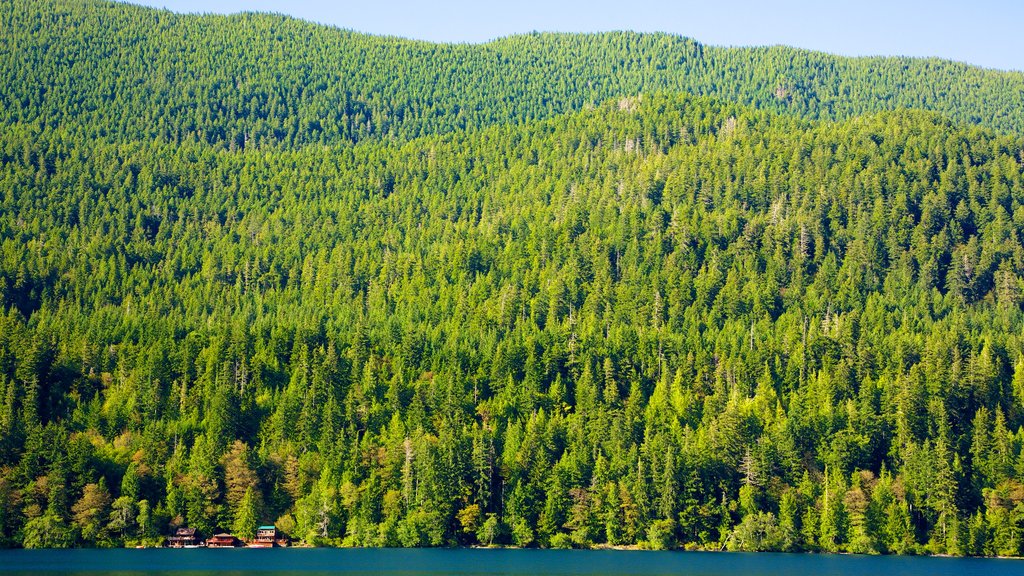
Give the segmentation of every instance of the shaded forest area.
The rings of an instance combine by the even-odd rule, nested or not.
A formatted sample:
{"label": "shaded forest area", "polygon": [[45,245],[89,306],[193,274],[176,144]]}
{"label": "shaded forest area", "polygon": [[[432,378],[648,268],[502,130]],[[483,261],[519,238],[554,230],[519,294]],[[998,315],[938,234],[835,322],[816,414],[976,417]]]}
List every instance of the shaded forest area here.
{"label": "shaded forest area", "polygon": [[[1024,283],[1024,144],[1014,86],[1022,77],[934,61],[848,60],[787,49],[723,50],[660,35],[525,36],[478,46],[444,46],[369,37],[272,16],[187,17],[115,3],[2,4],[0,164],[0,544],[29,547],[106,546],[157,542],[175,526],[251,533],[263,521],[316,545],[421,546],[488,544],[552,547],[624,545],[658,548],[1021,555],[1024,535]],[[397,74],[394,68],[369,66],[361,51],[418,50],[439,67],[484,82],[507,82],[506,69],[544,75],[516,60],[538,62],[591,87],[538,81],[495,85]],[[796,96],[819,76],[793,72],[791,92],[766,62],[823,59],[853,90],[831,99]],[[307,33],[330,47],[308,53],[241,51],[246,34],[280,39]],[[322,66],[364,68],[367,76],[314,88]],[[945,73],[979,82],[960,96],[939,99],[936,91]],[[918,89],[890,90],[886,69],[920,79]],[[622,64],[613,48],[646,60],[651,70]],[[731,77],[730,86],[693,90],[704,77]],[[263,85],[280,92],[251,100],[240,87]],[[696,53],[707,76],[683,73]],[[936,112],[877,109],[931,103]],[[224,40],[221,49],[192,50],[212,38]],[[746,78],[728,59],[748,62]],[[410,84],[407,93],[378,79]]]}

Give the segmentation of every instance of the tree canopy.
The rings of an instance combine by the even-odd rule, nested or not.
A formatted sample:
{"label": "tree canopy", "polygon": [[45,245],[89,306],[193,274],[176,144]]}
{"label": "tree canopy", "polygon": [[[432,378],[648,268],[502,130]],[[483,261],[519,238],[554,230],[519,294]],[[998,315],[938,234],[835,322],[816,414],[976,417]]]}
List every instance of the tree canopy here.
{"label": "tree canopy", "polygon": [[[0,308],[0,543],[8,547],[105,546],[157,541],[176,526],[245,532],[267,522],[308,543],[377,546],[484,544],[554,547],[626,545],[660,548],[1022,555],[1024,522],[1024,150],[1016,76],[934,61],[841,59],[788,49],[714,49],[664,35],[531,35],[478,46],[444,46],[365,36],[274,16],[198,17],[102,2],[26,3],[0,3]],[[944,76],[978,80],[967,90]]]}
{"label": "tree canopy", "polygon": [[866,113],[907,108],[933,110],[959,122],[980,125],[1008,133],[1024,133],[1024,73],[998,72],[936,59],[888,58],[846,58],[786,47],[719,48],[674,35],[615,32],[595,34],[534,34],[510,37],[479,45],[430,43],[366,35],[271,14],[187,15],[100,0],[12,0],[0,3],[0,99],[0,121],[55,127],[92,139],[190,141],[230,148],[343,143],[371,138],[404,140],[431,134],[534,121],[643,92],[669,91],[703,95],[808,119],[846,119]]}

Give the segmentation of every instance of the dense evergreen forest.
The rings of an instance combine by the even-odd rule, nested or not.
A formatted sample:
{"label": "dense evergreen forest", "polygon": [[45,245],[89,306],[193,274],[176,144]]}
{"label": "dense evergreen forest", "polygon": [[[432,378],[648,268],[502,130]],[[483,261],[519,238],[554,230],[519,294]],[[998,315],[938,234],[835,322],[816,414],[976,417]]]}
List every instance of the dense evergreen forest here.
{"label": "dense evergreen forest", "polygon": [[109,140],[156,139],[165,142],[196,142],[231,148],[332,144],[376,138],[407,139],[444,132],[543,119],[615,98],[646,92],[669,91],[708,96],[809,119],[846,119],[865,113],[905,108],[934,110],[956,121],[989,127],[1004,133],[1024,133],[1024,73],[990,71],[946,61],[899,58],[844,58],[785,47],[723,48],[705,46],[683,37],[658,34],[537,34],[507,38],[482,45],[442,45],[364,35],[274,15],[188,16],[99,0],[4,0],[0,5],[0,122],[61,128],[84,138]]}
{"label": "dense evergreen forest", "polygon": [[0,2],[0,545],[32,547],[109,546],[156,542],[179,525],[247,535],[267,521],[306,543],[364,546],[501,545],[1024,555],[1024,77],[939,61],[839,58],[786,48],[719,49],[663,34],[531,35],[480,45],[438,45],[361,35],[274,16],[196,17],[105,2]]}

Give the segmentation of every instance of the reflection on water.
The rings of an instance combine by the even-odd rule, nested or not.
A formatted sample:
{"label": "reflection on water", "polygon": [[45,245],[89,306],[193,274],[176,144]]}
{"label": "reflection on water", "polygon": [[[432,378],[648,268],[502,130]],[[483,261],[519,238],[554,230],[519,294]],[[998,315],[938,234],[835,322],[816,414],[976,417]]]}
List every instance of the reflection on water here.
{"label": "reflection on water", "polygon": [[273,549],[179,550],[158,549],[154,550],[102,550],[0,551],[0,575],[133,576],[145,575],[238,576],[257,574],[270,576],[365,575],[410,576],[449,575],[526,575],[761,576],[800,575],[871,576],[880,574],[916,576],[994,576],[1024,574],[1024,563],[1015,560],[774,554],[616,551],[569,551],[450,549],[407,550],[385,549]]}

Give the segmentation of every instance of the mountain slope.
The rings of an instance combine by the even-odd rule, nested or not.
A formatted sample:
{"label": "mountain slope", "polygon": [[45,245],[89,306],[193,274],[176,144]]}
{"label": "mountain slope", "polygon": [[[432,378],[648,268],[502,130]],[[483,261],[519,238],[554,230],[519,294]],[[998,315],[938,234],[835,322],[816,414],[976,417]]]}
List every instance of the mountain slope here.
{"label": "mountain slope", "polygon": [[177,526],[252,535],[257,522],[271,522],[305,543],[386,546],[493,544],[552,547],[611,545],[718,549],[1018,556],[1024,553],[1024,132],[1022,76],[930,60],[840,58],[787,48],[723,49],[658,34],[527,35],[480,45],[439,45],[363,35],[276,16],[185,16],[107,2],[10,0],[0,8],[0,546],[111,546],[156,542]]}
{"label": "mountain slope", "polygon": [[1020,555],[1024,389],[1022,323],[1024,140],[952,123],[932,113],[903,111],[817,124],[704,98],[649,94],[538,122],[388,142],[236,152],[196,143],[101,143],[53,129],[13,125],[0,132],[0,292],[6,312],[0,323],[0,535],[8,545],[61,546],[153,541],[176,525],[251,533],[253,519],[272,521],[306,542],[394,546],[488,543],[551,546],[621,545],[786,550]]}
{"label": "mountain slope", "polygon": [[902,108],[931,109],[958,121],[1016,133],[1024,132],[1024,75],[983,70],[951,62],[894,58],[850,59],[783,47],[738,49],[708,47],[680,37],[657,34],[612,33],[589,35],[544,34],[512,37],[481,45],[443,45],[368,36],[273,15],[191,16],[95,0],[12,0],[0,3],[0,121],[62,127],[84,137],[120,140],[156,138],[173,142],[194,140],[230,147],[359,141],[368,137],[406,139],[422,135],[541,119],[613,98],[661,90],[703,94],[805,118],[840,119],[867,112]]}

